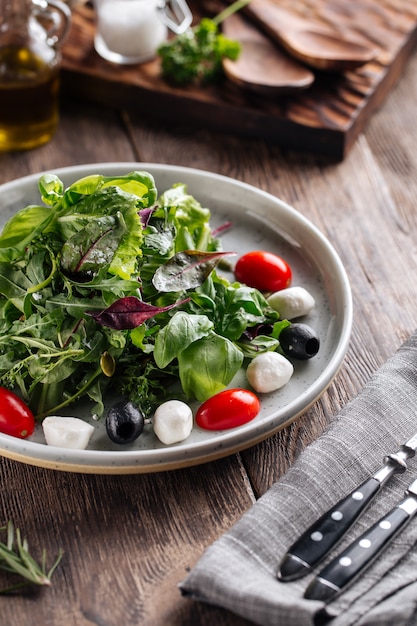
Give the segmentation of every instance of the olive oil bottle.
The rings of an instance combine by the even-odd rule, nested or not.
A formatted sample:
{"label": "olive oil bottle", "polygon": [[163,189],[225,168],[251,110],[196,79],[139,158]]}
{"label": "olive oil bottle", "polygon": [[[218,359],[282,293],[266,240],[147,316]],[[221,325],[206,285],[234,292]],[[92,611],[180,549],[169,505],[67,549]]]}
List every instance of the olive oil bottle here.
{"label": "olive oil bottle", "polygon": [[58,35],[52,36],[48,29],[57,30],[57,25],[61,25],[61,34],[66,34],[69,28],[70,12],[66,5],[61,6],[59,1],[51,0],[47,3],[39,4],[33,0],[0,0],[0,152],[31,149],[50,141],[55,132],[59,117],[59,97],[60,53],[55,44],[63,39]]}

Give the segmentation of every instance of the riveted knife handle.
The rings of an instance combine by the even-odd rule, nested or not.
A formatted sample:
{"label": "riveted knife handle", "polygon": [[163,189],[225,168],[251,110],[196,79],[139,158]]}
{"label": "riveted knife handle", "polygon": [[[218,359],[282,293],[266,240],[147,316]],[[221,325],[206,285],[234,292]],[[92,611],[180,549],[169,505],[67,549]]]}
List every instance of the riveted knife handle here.
{"label": "riveted knife handle", "polygon": [[315,565],[319,563],[338,542],[369,504],[381,487],[381,483],[373,477],[367,480],[328,511],[305,532],[290,548],[281,563],[278,573],[278,578],[283,581],[295,580],[307,574]]}
{"label": "riveted knife handle", "polygon": [[343,589],[351,583],[363,570],[367,568],[411,518],[407,511],[397,506],[388,513],[357,539],[323,569],[310,584],[305,593],[306,598],[320,600],[328,602]]}

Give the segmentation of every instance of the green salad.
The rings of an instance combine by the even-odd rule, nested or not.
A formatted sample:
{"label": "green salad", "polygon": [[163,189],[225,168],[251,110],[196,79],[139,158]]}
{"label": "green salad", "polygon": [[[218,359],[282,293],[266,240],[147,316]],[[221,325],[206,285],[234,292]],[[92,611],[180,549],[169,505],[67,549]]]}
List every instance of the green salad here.
{"label": "green salad", "polygon": [[24,207],[6,223],[0,237],[0,385],[17,392],[28,405],[38,419],[55,412],[83,397],[91,400],[91,414],[103,416],[106,394],[122,395],[139,405],[147,417],[157,405],[169,398],[204,401],[227,386],[245,362],[259,352],[277,349],[280,330],[290,322],[282,321],[259,291],[228,279],[220,267],[234,252],[221,250],[221,227],[214,231],[210,226],[210,211],[189,194],[186,185],[179,183],[159,194],[153,177],[147,172],[135,171],[122,176],[106,177],[98,174],[79,179],[66,189],[57,175],[45,174],[39,180],[40,204]]}

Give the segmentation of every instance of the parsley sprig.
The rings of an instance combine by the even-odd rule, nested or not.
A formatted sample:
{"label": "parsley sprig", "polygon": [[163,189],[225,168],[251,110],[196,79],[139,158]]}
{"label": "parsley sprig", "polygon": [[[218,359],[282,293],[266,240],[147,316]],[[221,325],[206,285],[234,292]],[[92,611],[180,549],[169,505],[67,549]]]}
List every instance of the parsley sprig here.
{"label": "parsley sprig", "polygon": [[6,543],[0,542],[0,569],[18,576],[20,580],[4,588],[0,589],[0,593],[9,593],[30,583],[42,586],[51,584],[51,577],[62,557],[62,551],[60,551],[55,561],[49,570],[46,569],[46,553],[44,549],[42,556],[42,560],[40,564],[29,554],[28,541],[22,537],[19,529],[15,529],[13,524],[10,520],[7,525],[0,528],[1,531],[6,531],[7,534]]}
{"label": "parsley sprig", "polygon": [[158,52],[161,62],[161,68],[162,76],[171,83],[182,86],[193,83],[198,84],[214,82],[222,76],[222,59],[227,58],[233,60],[237,60],[241,51],[241,44],[225,36],[220,32],[220,24],[228,17],[248,4],[251,0],[237,0],[212,19],[204,17],[198,24],[164,43],[159,47]]}

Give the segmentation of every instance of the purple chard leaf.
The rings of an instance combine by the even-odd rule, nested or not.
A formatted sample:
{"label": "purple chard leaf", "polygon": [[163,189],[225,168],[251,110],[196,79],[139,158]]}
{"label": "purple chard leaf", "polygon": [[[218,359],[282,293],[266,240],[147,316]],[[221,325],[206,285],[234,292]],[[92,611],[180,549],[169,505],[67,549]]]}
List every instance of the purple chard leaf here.
{"label": "purple chard leaf", "polygon": [[212,230],[212,236],[213,238],[217,238],[219,237],[232,228],[233,224],[231,221],[229,221],[224,223],[215,229]]}
{"label": "purple chard leaf", "polygon": [[153,207],[143,208],[145,209],[140,209],[138,213],[139,213],[140,220],[143,228],[146,228],[151,217],[156,208],[155,206],[151,206]]}
{"label": "purple chard leaf", "polygon": [[93,276],[103,266],[110,263],[119,245],[122,238],[126,232],[126,226],[121,215],[103,216],[90,220],[85,227],[73,234],[64,244],[61,251],[61,269],[68,274],[85,274]]}
{"label": "purple chard leaf", "polygon": [[236,255],[232,252],[204,252],[192,250],[186,250],[178,253],[163,265],[158,268],[155,273],[152,280],[154,287],[161,292],[175,292],[195,288],[201,285],[224,256]]}
{"label": "purple chard leaf", "polygon": [[85,312],[92,317],[100,324],[116,330],[124,330],[136,328],[144,322],[160,313],[164,312],[188,302],[189,298],[164,307],[159,307],[148,304],[133,296],[121,298],[105,309],[99,312],[91,311]]}

